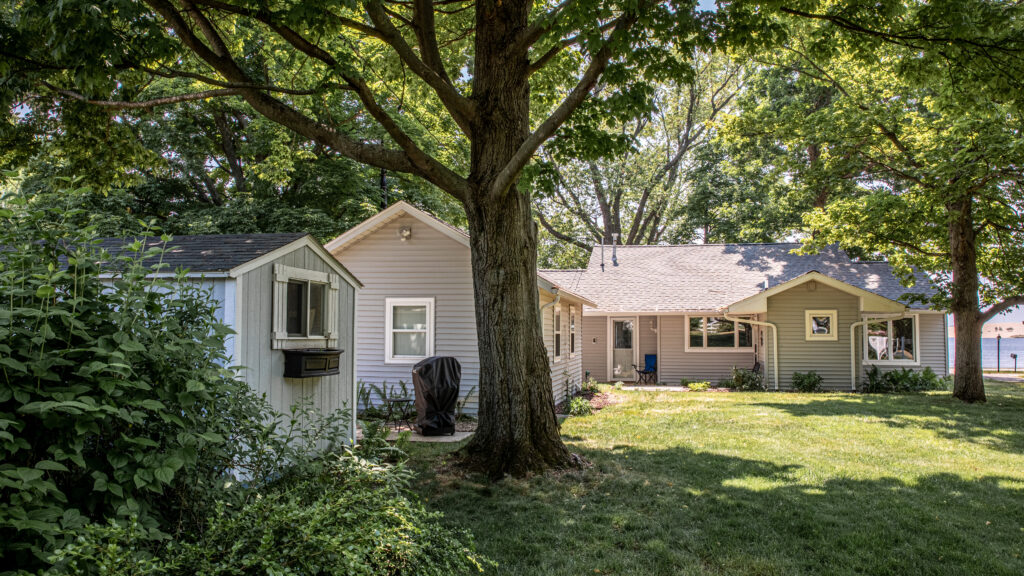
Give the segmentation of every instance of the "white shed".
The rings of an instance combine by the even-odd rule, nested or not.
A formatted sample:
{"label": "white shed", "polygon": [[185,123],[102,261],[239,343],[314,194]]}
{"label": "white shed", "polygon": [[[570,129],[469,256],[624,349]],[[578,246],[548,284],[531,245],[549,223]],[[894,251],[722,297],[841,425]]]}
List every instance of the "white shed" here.
{"label": "white shed", "polygon": [[[168,275],[179,269],[187,270],[187,277],[208,287],[219,304],[217,311],[218,319],[236,332],[224,342],[231,366],[238,366],[238,375],[258,393],[264,394],[275,410],[285,412],[302,399],[308,399],[322,414],[353,407],[355,396],[355,308],[360,282],[309,234],[287,233],[280,234],[196,235],[176,236],[168,243],[161,261],[167,265]],[[101,247],[112,253],[119,252],[131,239],[110,238],[102,240]],[[165,246],[160,238],[144,238],[148,248]],[[355,410],[352,410],[352,435],[355,430]],[[290,359],[286,369],[286,353]]]}

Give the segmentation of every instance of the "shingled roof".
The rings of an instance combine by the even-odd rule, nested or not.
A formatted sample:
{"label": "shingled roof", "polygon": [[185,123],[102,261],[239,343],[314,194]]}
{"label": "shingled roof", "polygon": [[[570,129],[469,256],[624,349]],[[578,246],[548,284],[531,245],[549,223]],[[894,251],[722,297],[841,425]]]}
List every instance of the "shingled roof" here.
{"label": "shingled roof", "polygon": [[801,245],[797,243],[771,244],[717,244],[661,246],[616,246],[617,266],[612,259],[612,247],[604,246],[603,271],[600,245],[594,248],[587,268],[570,270],[543,270],[544,274],[555,282],[596,302],[598,311],[615,312],[718,311],[733,303],[757,294],[765,288],[789,281],[813,271],[890,299],[910,304],[903,296],[907,293],[934,293],[930,282],[925,274],[917,273],[914,287],[904,287],[885,261],[855,261],[835,246],[811,255],[792,254]]}
{"label": "shingled roof", "polygon": [[[187,269],[193,273],[226,272],[307,236],[305,233],[269,233],[265,234],[231,234],[174,236],[166,245],[167,249],[162,256],[162,262],[167,265],[163,270],[172,271],[179,269]],[[144,240],[146,248],[166,246],[159,237],[129,237],[127,238],[103,238],[99,245],[113,256],[118,256],[137,240]],[[153,265],[156,261],[145,264]]]}

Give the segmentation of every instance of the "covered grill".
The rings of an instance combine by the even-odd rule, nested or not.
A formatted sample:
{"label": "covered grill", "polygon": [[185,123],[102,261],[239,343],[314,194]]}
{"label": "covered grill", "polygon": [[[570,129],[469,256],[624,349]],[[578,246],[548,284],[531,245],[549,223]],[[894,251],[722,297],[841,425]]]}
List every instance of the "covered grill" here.
{"label": "covered grill", "polygon": [[421,361],[414,366],[412,372],[415,393],[416,427],[423,436],[434,436],[455,433],[455,412],[458,399],[461,376],[461,366],[455,357],[434,356]]}

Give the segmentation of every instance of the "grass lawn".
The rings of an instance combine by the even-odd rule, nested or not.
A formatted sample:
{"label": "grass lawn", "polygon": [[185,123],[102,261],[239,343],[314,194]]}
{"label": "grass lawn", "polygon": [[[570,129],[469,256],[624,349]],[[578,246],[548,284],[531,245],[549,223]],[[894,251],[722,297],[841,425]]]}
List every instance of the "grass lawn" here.
{"label": "grass lawn", "polygon": [[1024,574],[1024,384],[992,383],[987,405],[968,407],[942,393],[912,396],[764,393],[613,392],[620,402],[592,416],[570,419],[562,426],[564,440],[594,464],[586,471],[489,484],[481,479],[432,472],[452,446],[417,445],[412,448],[412,463],[420,472],[420,490],[432,508],[445,512],[449,524],[471,529],[481,552],[499,563],[496,574],[535,575],[630,574]]}

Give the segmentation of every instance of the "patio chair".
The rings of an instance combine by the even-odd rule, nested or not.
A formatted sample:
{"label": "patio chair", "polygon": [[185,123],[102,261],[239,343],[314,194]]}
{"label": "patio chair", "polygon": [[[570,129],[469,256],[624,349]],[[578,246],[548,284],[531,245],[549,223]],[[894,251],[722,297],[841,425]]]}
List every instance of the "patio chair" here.
{"label": "patio chair", "polygon": [[636,375],[636,384],[647,383],[654,383],[658,380],[656,379],[657,369],[657,354],[648,354],[644,356],[645,361],[643,369],[640,369],[637,365],[633,365]]}

